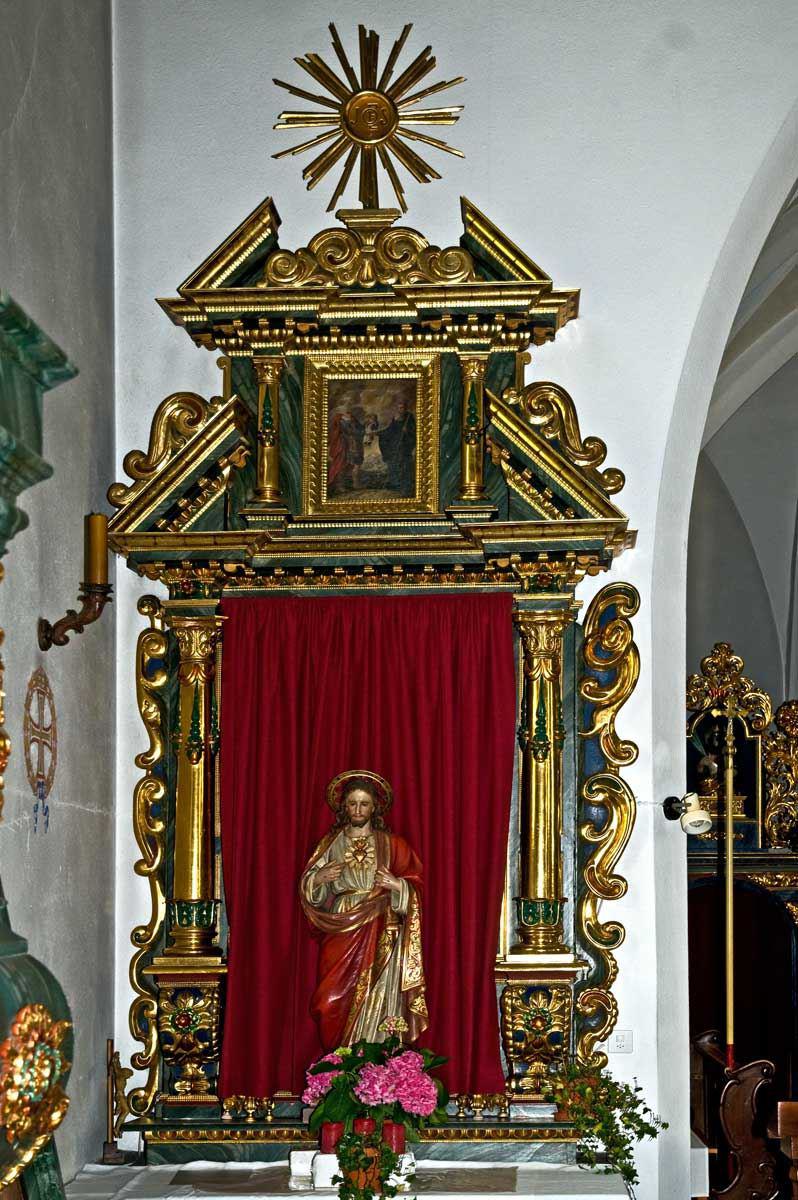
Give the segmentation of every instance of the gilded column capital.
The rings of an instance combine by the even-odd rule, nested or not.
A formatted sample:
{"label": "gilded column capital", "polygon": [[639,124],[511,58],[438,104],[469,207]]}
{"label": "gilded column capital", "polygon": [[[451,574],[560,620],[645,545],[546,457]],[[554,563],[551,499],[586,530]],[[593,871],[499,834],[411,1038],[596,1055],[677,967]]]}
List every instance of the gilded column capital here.
{"label": "gilded column capital", "polygon": [[548,678],[559,674],[563,635],[576,615],[577,606],[548,610],[516,609],[514,619],[519,632],[524,656],[524,674],[534,678],[542,673]]}
{"label": "gilded column capital", "polygon": [[166,619],[170,628],[175,635],[178,644],[180,659],[179,679],[182,684],[193,684],[200,681],[207,681],[213,673],[213,662],[216,648],[225,618],[220,616],[186,616],[169,614]]}
{"label": "gilded column capital", "polygon": [[258,382],[271,386],[278,383],[284,366],[284,358],[279,355],[253,357],[253,364]]}
{"label": "gilded column capital", "polygon": [[571,608],[552,610],[516,610],[514,618],[520,634],[525,652],[538,657],[552,657],[560,654],[563,634],[574,618],[576,612]]}
{"label": "gilded column capital", "polygon": [[481,355],[460,355],[460,361],[461,373],[464,384],[472,382],[479,383],[483,383],[487,364],[487,354]]}

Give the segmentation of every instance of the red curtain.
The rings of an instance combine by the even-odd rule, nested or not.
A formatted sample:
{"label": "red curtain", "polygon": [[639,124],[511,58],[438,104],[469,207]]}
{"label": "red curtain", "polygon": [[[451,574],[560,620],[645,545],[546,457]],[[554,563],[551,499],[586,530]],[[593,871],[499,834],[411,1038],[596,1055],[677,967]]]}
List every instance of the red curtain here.
{"label": "red curtain", "polygon": [[299,906],[298,880],[310,854],[333,820],[324,798],[328,782],[342,771],[359,767],[375,771],[390,781],[395,795],[387,825],[406,838],[423,862],[423,942],[430,1024],[420,1041],[450,1058],[445,1076],[451,1090],[473,1092],[503,1091],[494,968],[507,845],[516,717],[510,595],[240,598],[222,602],[225,617],[221,717],[222,852],[230,932],[229,965],[220,1084],[222,1095],[272,1095],[279,1090],[301,1091],[306,1068],[320,1050],[308,1007],[315,984],[318,948]]}

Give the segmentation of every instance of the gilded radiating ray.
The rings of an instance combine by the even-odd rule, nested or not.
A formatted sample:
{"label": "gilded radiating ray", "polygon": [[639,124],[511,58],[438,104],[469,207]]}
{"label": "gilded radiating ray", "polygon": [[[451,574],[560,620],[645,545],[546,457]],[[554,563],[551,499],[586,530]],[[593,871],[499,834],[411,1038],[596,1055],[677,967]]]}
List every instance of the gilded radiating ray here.
{"label": "gilded radiating ray", "polygon": [[408,140],[461,157],[463,153],[431,135],[414,131],[410,126],[454,125],[459,118],[462,105],[423,109],[414,107],[422,100],[465,81],[462,76],[418,88],[437,65],[430,46],[426,47],[396,76],[396,65],[413,25],[406,23],[379,71],[379,35],[361,24],[358,28],[359,76],[348,56],[334,24],[329,25],[336,70],[314,52],[294,60],[328,95],[309,91],[278,79],[273,82],[301,100],[321,106],[321,111],[287,110],[281,112],[274,129],[306,129],[323,131],[309,139],[273,155],[274,159],[292,156],[317,147],[324,147],[301,172],[311,190],[335,167],[341,170],[327,211],[334,209],[354,175],[358,160],[359,200],[365,208],[379,208],[379,166],[386,175],[401,210],[407,211],[404,189],[397,169],[397,163],[417,181],[427,183],[441,175],[408,144]]}

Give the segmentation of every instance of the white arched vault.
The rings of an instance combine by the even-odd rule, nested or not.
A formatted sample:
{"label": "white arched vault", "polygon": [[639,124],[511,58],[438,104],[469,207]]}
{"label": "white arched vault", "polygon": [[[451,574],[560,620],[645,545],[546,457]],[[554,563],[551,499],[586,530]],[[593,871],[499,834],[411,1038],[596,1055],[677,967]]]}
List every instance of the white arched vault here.
{"label": "white arched vault", "polygon": [[[751,271],[798,174],[798,102],[786,116],[746,192],[726,236],[704,294],[681,371],[669,426],[658,497],[651,579],[653,800],[684,789],[684,751],[673,753],[674,747],[684,746],[684,717],[687,544],[693,485],[710,402],[726,343]],[[684,843],[663,820],[653,825],[657,927],[657,999],[659,1103],[674,1112],[689,1106],[688,1065],[686,1053],[676,1062],[673,1053],[688,1029],[686,871]],[[660,1195],[676,1195],[665,1146],[661,1140],[659,1181]]]}

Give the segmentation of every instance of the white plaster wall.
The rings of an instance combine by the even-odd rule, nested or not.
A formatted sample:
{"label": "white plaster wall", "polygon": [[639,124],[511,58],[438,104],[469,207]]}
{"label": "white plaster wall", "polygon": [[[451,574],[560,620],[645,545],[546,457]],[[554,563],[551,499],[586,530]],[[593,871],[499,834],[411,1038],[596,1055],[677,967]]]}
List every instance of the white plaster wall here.
{"label": "white plaster wall", "polygon": [[[617,576],[637,584],[643,600],[636,633],[642,660],[641,683],[620,724],[642,747],[630,777],[641,803],[638,824],[623,863],[630,894],[610,910],[628,925],[617,989],[621,1027],[634,1029],[634,1054],[614,1057],[615,1071],[639,1078],[649,1099],[672,1124],[666,1136],[640,1153],[643,1200],[688,1196],[686,922],[684,848],[679,830],[665,824],[655,804],[683,784],[684,582],[689,503],[701,431],[722,350],[749,272],[795,173],[791,126],[774,142],[797,97],[798,11],[789,0],[769,0],[755,9],[739,0],[552,3],[535,9],[519,0],[497,0],[487,9],[412,1],[402,6],[341,0],[327,11],[308,1],[116,2],[114,20],[117,270],[117,474],[126,449],[145,444],[155,402],[176,388],[215,389],[216,368],[153,304],[154,295],[168,293],[268,193],[284,217],[281,242],[296,246],[325,223],[326,190],[304,193],[295,162],[274,163],[268,155],[288,144],[269,129],[284,97],[270,84],[272,75],[299,80],[293,55],[327,48],[326,22],[332,17],[349,45],[358,20],[373,23],[388,41],[404,20],[416,21],[412,46],[434,45],[442,76],[468,75],[460,94],[467,108],[451,139],[468,157],[440,162],[443,183],[409,187],[410,223],[444,245],[459,234],[458,195],[465,193],[551,273],[557,283],[583,287],[582,317],[535,357],[534,374],[561,382],[577,399],[583,430],[606,438],[610,461],[628,473],[622,500],[640,534],[637,551],[618,562]],[[142,746],[131,677],[137,583],[120,581],[119,642],[117,1038],[124,1040],[127,1016],[127,931],[146,909],[145,890],[131,874],[134,851],[129,825],[133,754]]]}
{"label": "white plaster wall", "polygon": [[[718,528],[708,510],[714,502],[703,486],[709,475],[697,475],[691,519],[691,540],[688,573],[688,652],[688,670],[698,670],[698,657],[709,652],[714,641],[727,639],[724,628],[735,629],[748,674],[771,692],[775,705],[786,699],[791,687],[787,669],[793,599],[793,564],[798,502],[798,406],[798,356],[794,356],[750,397],[704,446],[703,452],[719,474],[739,515],[737,534],[727,526]],[[765,594],[756,605],[736,578],[735,563],[751,554],[765,584]],[[771,655],[770,627],[775,628],[777,639],[775,664]],[[692,541],[694,530],[702,546],[694,552]]]}
{"label": "white plaster wall", "polygon": [[[44,455],[54,467],[53,477],[24,494],[21,501],[31,525],[14,539],[4,560],[6,578],[0,587],[0,624],[5,630],[7,722],[14,746],[6,777],[5,811],[0,830],[0,865],[14,929],[29,939],[30,951],[54,972],[66,992],[75,1023],[75,1056],[69,1089],[72,1105],[57,1139],[66,1178],[100,1152],[104,1133],[105,1038],[113,1035],[114,731],[114,620],[109,614],[74,643],[42,655],[35,640],[38,615],[54,620],[75,604],[82,569],[82,515],[103,506],[108,471],[113,460],[113,342],[110,9],[102,0],[6,0],[1,8],[0,113],[0,283],[67,354],[81,373],[44,396]],[[58,764],[50,798],[50,830],[34,832],[32,795],[25,772],[22,731],[23,707],[28,678],[40,664],[48,671],[58,709]]]}
{"label": "white plaster wall", "polygon": [[783,699],[784,659],[768,590],[755,545],[738,508],[727,477],[721,474],[708,454],[702,451],[699,459],[690,518],[687,575],[687,673],[698,671],[702,659],[719,640],[729,642],[744,659],[746,673],[768,692],[777,704]]}

